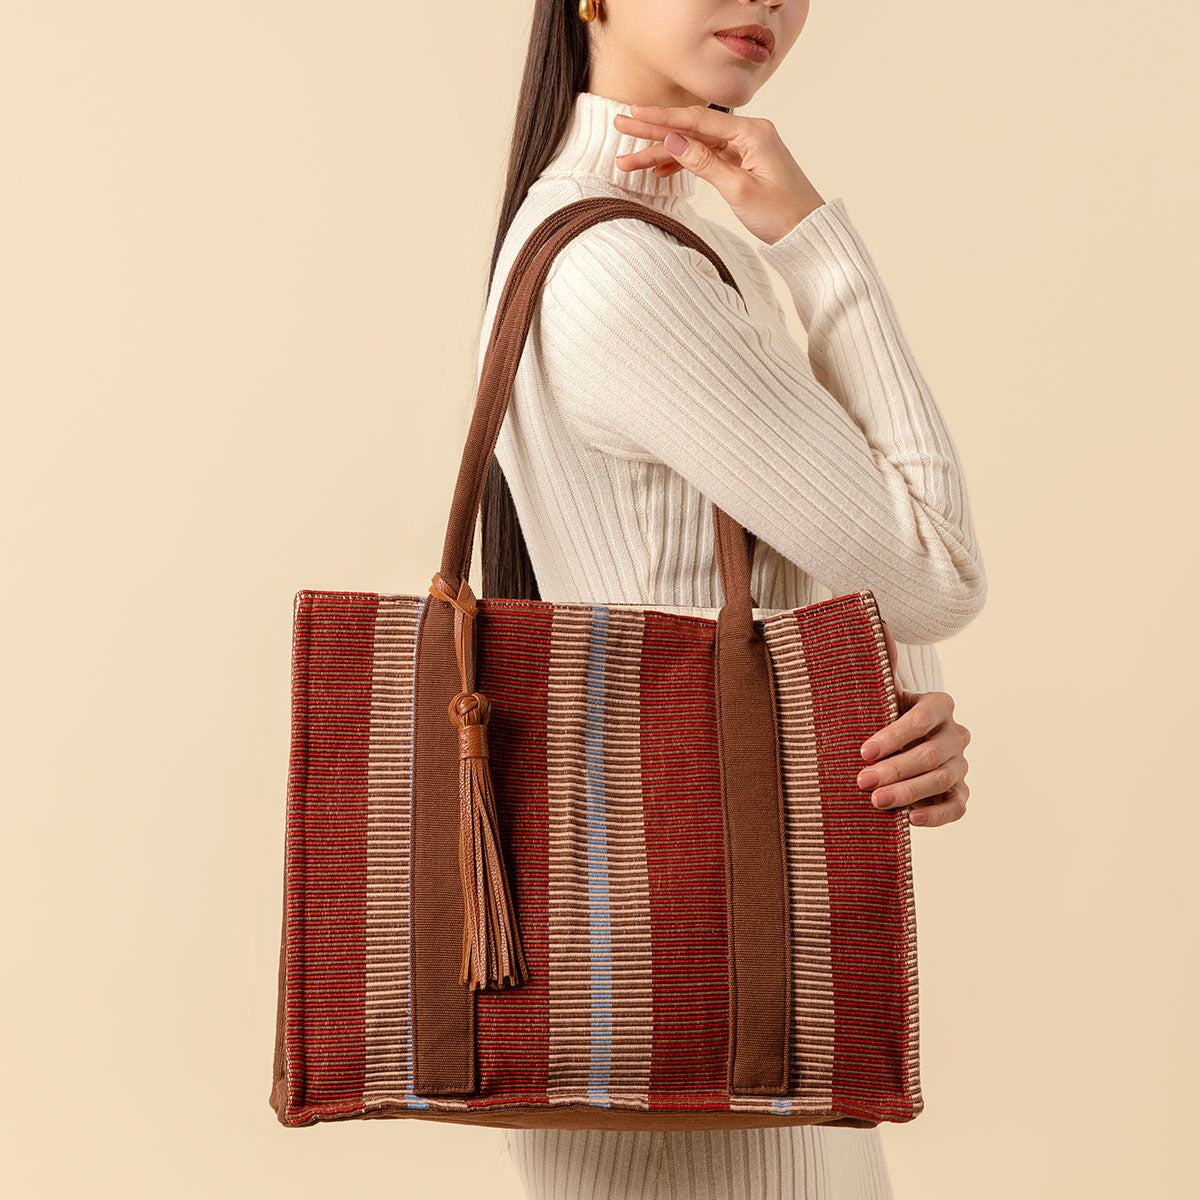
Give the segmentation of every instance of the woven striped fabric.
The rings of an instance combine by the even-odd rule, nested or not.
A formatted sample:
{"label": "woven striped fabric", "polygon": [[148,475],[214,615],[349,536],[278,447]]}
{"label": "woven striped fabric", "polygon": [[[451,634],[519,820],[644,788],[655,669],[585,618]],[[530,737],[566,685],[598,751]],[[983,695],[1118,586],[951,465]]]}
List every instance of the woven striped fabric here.
{"label": "woven striped fabric", "polygon": [[877,811],[855,781],[861,742],[898,715],[881,626],[869,592],[841,597],[795,610],[753,610],[773,663],[783,773],[791,974],[790,1094],[783,1096],[729,1094],[730,1013],[726,859],[713,675],[716,611],[479,599],[477,679],[493,705],[488,733],[498,812],[530,976],[522,986],[476,992],[477,1095],[462,1097],[416,1095],[409,942],[414,648],[426,597],[304,590],[296,596],[279,1015],[278,1116],[287,1126],[364,1116],[420,1116],[524,1106],[771,1113],[801,1124],[837,1111],[848,1125],[907,1120],[920,1112],[916,939],[908,824],[905,810]]}

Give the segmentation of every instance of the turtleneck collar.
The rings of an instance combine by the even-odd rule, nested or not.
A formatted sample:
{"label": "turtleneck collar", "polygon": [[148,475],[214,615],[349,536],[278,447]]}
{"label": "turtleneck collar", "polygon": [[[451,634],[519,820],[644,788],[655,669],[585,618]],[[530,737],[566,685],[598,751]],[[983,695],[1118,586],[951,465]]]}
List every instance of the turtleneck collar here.
{"label": "turtleneck collar", "polygon": [[646,148],[655,144],[653,139],[632,136],[617,129],[612,120],[619,113],[629,114],[629,103],[590,91],[576,93],[568,123],[554,155],[542,172],[542,176],[581,175],[596,177],[608,184],[617,186],[641,198],[656,198],[678,203],[690,201],[695,192],[696,176],[686,168],[664,178],[655,175],[648,169],[624,171],[614,162],[618,156]]}

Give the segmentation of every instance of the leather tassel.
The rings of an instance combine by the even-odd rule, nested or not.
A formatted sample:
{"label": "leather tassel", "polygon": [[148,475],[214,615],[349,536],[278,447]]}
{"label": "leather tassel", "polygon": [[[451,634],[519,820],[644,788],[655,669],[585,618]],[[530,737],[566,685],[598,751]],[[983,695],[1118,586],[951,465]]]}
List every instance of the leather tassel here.
{"label": "leather tassel", "polygon": [[518,927],[504,863],[487,751],[486,726],[490,705],[483,693],[459,693],[449,705],[450,716],[460,734],[460,833],[459,860],[465,915],[460,981],[474,988],[520,984],[528,978]]}
{"label": "leather tassel", "polygon": [[519,934],[519,927],[505,868],[488,755],[486,728],[491,705],[486,696],[474,689],[474,633],[475,599],[465,579],[455,593],[438,572],[434,577],[429,592],[454,606],[456,652],[462,689],[448,704],[449,715],[458,732],[460,815],[459,869],[464,903],[464,923],[460,982],[472,988],[501,987],[527,981],[528,973]]}

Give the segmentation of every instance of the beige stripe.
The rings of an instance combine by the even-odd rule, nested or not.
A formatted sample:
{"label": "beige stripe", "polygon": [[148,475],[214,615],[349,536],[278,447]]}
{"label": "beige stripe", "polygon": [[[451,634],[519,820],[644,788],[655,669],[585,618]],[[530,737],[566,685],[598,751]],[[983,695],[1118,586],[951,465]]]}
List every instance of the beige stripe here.
{"label": "beige stripe", "polygon": [[[900,859],[905,887],[904,935],[902,949],[906,960],[905,980],[908,1010],[908,1023],[904,1054],[905,1086],[913,1106],[913,1116],[919,1115],[924,1107],[920,1078],[918,958],[914,882],[911,849],[911,827],[907,819],[897,823]],[[887,647],[877,603],[873,594],[868,592],[863,595],[864,607],[874,633],[878,653],[882,661],[887,662]],[[886,714],[889,723],[899,717],[899,698],[896,692],[896,682],[890,672],[885,672]]]}
{"label": "beige stripe", "polygon": [[546,731],[548,834],[548,1013],[549,1035],[548,1096],[550,1103],[588,1103],[590,972],[586,950],[588,944],[586,790],[586,693],[591,609],[582,606],[558,605],[553,610],[550,644]]}
{"label": "beige stripe", "polygon": [[644,1105],[648,1100],[653,1025],[650,899],[644,828],[640,756],[641,746],[640,671],[644,614],[613,610],[609,616],[605,670],[605,718],[603,739],[612,956],[612,990],[613,996],[611,1098],[617,1104]]}
{"label": "beige stripe", "polygon": [[407,880],[409,865],[409,805],[411,781],[411,697],[413,685],[413,653],[418,610],[416,597],[388,595],[380,597],[375,626],[370,729],[369,733],[366,892],[365,1059],[364,1104],[404,1100],[410,1075],[409,974],[406,950],[409,919]]}

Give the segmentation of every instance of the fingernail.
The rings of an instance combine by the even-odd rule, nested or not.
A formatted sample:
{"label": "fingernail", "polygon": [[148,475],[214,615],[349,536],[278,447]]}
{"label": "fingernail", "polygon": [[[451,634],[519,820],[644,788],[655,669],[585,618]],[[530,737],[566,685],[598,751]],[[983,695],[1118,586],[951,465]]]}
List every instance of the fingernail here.
{"label": "fingernail", "polygon": [[872,803],[877,807],[883,808],[888,806],[891,798],[886,795],[880,795],[872,798]]}
{"label": "fingernail", "polygon": [[869,762],[874,761],[879,753],[879,746],[877,742],[869,741],[861,748],[861,754],[864,759]]}
{"label": "fingernail", "polygon": [[875,788],[879,782],[879,778],[876,772],[869,770],[864,770],[857,776],[857,783],[859,787],[868,790]]}
{"label": "fingernail", "polygon": [[912,824],[922,825],[927,823],[928,818],[926,813],[919,811],[911,812],[910,820]]}
{"label": "fingernail", "polygon": [[683,154],[686,150],[689,144],[688,139],[674,131],[667,135],[664,143],[669,152],[677,156]]}

